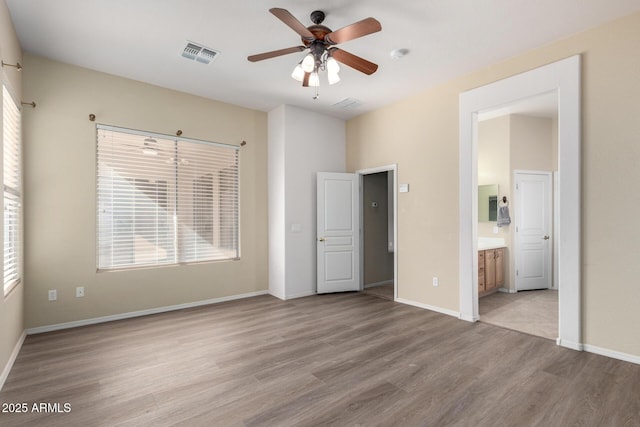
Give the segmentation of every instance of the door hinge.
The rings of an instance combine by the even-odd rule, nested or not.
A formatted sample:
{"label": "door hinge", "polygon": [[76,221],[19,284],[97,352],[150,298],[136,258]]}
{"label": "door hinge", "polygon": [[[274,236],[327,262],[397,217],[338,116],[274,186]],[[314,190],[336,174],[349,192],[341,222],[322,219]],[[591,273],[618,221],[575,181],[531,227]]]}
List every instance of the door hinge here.
{"label": "door hinge", "polygon": [[520,189],[519,188],[519,184],[516,183],[516,190]]}
{"label": "door hinge", "polygon": [[516,270],[516,276],[519,276],[519,270]]}

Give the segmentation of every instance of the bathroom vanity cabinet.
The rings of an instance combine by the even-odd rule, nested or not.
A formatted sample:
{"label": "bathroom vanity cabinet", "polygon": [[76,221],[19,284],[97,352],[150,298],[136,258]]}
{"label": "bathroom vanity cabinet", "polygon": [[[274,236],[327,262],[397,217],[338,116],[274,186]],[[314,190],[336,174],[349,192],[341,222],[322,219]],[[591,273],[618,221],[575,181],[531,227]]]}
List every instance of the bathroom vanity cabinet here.
{"label": "bathroom vanity cabinet", "polygon": [[478,293],[480,297],[487,295],[494,292],[504,284],[504,258],[505,248],[495,248],[495,249],[478,250]]}

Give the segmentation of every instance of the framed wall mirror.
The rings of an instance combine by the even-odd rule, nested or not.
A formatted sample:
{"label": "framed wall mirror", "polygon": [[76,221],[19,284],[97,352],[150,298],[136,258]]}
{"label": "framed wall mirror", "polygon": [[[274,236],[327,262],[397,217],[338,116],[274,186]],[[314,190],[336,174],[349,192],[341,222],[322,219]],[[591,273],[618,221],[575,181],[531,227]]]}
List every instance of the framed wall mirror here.
{"label": "framed wall mirror", "polygon": [[499,189],[497,184],[491,184],[487,185],[478,185],[478,222],[497,222],[498,199]]}

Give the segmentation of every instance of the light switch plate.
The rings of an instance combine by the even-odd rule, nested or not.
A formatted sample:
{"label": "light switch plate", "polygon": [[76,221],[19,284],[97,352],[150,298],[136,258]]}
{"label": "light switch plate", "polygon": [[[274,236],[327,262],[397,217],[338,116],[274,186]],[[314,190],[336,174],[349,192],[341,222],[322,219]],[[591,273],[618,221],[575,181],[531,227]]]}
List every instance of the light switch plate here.
{"label": "light switch plate", "polygon": [[399,192],[401,193],[405,193],[409,192],[409,184],[399,184]]}

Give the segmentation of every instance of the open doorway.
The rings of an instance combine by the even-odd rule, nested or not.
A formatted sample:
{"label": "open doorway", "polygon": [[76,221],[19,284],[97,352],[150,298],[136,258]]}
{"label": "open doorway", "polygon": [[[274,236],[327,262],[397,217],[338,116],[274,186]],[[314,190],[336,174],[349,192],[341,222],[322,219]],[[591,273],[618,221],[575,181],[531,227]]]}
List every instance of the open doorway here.
{"label": "open doorway", "polygon": [[364,293],[391,300],[395,300],[397,296],[396,241],[396,222],[395,165],[358,171],[361,178],[361,196],[360,205],[362,230],[361,237],[361,289]]}
{"label": "open doorway", "polygon": [[479,274],[489,276],[486,280],[479,279],[479,319],[484,322],[554,340],[558,337],[558,300],[557,283],[553,282],[553,271],[557,271],[557,258],[552,257],[558,220],[553,216],[553,178],[558,172],[557,94],[555,91],[519,101],[497,109],[483,112],[478,115],[477,147],[478,195],[478,216],[477,233]]}

